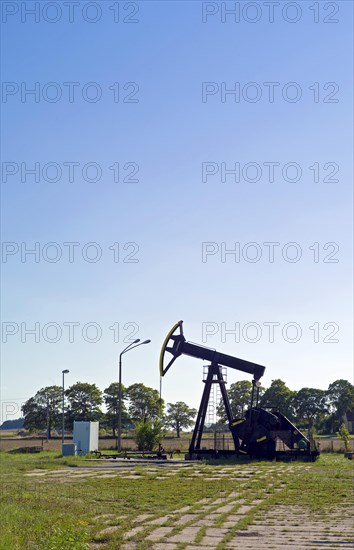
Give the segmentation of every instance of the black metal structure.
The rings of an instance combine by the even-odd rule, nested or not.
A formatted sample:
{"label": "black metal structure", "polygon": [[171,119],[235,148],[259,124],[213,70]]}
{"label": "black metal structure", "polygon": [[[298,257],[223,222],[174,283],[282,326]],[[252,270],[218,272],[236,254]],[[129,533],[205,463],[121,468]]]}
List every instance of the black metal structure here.
{"label": "black metal structure", "polygon": [[[230,403],[227,394],[220,366],[216,363],[212,363],[208,368],[208,372],[202,397],[192,438],[189,449],[189,454],[192,455],[200,451],[202,437],[211,389],[212,383],[218,383],[220,387],[221,393],[229,423],[232,423],[232,413]],[[238,437],[232,432],[235,448],[238,449]]]}
{"label": "black metal structure", "polygon": [[[164,376],[177,358],[183,354],[211,362],[208,366],[208,372],[196,422],[186,459],[196,459],[224,455],[247,455],[252,458],[274,459],[275,458],[315,460],[319,454],[318,450],[311,445],[310,441],[283,415],[278,412],[271,412],[258,407],[259,389],[259,380],[264,373],[265,367],[261,365],[243,360],[191,342],[187,342],[183,334],[183,321],[179,321],[169,332],[163,344],[160,356],[160,376]],[[220,390],[235,448],[233,451],[206,450],[201,448],[202,438],[212,384],[219,384]],[[231,368],[253,375],[251,400],[250,407],[243,418],[234,420],[222,373],[222,365]],[[171,359],[167,354],[173,355]]]}
{"label": "black metal structure", "polygon": [[[160,375],[164,376],[176,359],[183,354],[207,361],[214,365],[220,365],[232,368],[244,372],[248,373],[253,375],[255,380],[259,380],[264,373],[266,367],[250,362],[225,354],[217,352],[215,349],[208,348],[191,342],[187,342],[183,334],[183,321],[178,321],[168,334],[163,345],[160,356]],[[170,353],[173,357],[165,364],[166,352]]]}

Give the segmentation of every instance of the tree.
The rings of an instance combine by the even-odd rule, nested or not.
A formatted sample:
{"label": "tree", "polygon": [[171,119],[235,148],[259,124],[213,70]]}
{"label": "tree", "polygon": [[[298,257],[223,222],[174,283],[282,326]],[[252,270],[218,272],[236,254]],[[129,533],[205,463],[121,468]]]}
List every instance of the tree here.
{"label": "tree", "polygon": [[260,400],[260,407],[268,409],[274,409],[279,412],[283,414],[291,420],[294,420],[294,406],[293,404],[294,392],[289,389],[286,385],[285,382],[280,379],[274,379],[269,388],[265,391]]}
{"label": "tree", "polygon": [[196,415],[197,411],[193,408],[189,408],[187,404],[183,402],[178,402],[174,404],[168,403],[167,405],[167,409],[166,424],[171,427],[176,431],[177,438],[181,437],[180,436],[181,428],[187,428],[193,424],[193,420]]}
{"label": "tree", "polygon": [[313,429],[315,422],[317,422],[328,412],[327,397],[327,393],[326,391],[314,388],[303,388],[298,392],[297,392],[294,398],[294,403],[297,420],[299,422],[305,422],[308,426],[308,432],[309,438],[312,438]]}
{"label": "tree", "polygon": [[350,436],[349,432],[344,423],[342,423],[339,429],[338,435],[342,440],[344,444],[345,450],[347,453],[349,450],[349,446]]}
{"label": "tree", "polygon": [[[119,405],[119,382],[112,382],[104,391],[104,401],[107,408],[107,412],[105,416],[105,420],[108,426],[112,428],[114,438],[116,435],[116,430],[118,427]],[[122,408],[122,425],[123,427],[127,425],[129,421],[127,409],[124,400],[127,399],[126,390],[122,384],[122,400],[121,404]]]}
{"label": "tree", "polygon": [[30,431],[47,429],[48,438],[51,438],[51,430],[60,424],[62,396],[62,389],[60,386],[52,385],[41,389],[32,397],[23,404],[21,409],[24,416],[24,427]]}
{"label": "tree", "polygon": [[127,395],[129,399],[129,405],[128,409],[131,419],[136,423],[141,421],[145,423],[149,420],[153,420],[156,418],[161,418],[163,413],[164,404],[163,400],[160,400],[159,393],[158,391],[141,383],[137,383],[128,387],[127,391]]}
{"label": "tree", "polygon": [[99,407],[102,403],[102,391],[94,384],[78,382],[67,389],[65,393],[69,402],[69,406],[67,416],[69,425],[71,426],[74,420],[79,421],[97,421],[102,416],[102,412]]}
{"label": "tree", "polygon": [[[231,384],[227,392],[232,410],[233,418],[239,418],[244,416],[245,410],[249,407],[251,398],[252,387],[252,383],[247,380],[243,380],[235,383]],[[222,399],[217,408],[217,415],[223,422],[227,423],[228,421],[225,410],[224,405]]]}
{"label": "tree", "polygon": [[163,423],[162,421],[158,419],[153,420],[147,418],[145,421],[138,421],[136,424],[134,434],[134,438],[140,451],[153,451],[160,443],[164,436]]}
{"label": "tree", "polygon": [[329,385],[327,393],[332,422],[332,432],[336,431],[341,424],[346,413],[354,408],[354,386],[348,381],[343,379],[339,379]]}

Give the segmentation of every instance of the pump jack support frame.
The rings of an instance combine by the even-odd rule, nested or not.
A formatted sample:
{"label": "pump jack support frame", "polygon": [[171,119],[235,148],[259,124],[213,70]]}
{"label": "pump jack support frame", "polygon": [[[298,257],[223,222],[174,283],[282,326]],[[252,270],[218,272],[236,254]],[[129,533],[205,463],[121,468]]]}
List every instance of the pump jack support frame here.
{"label": "pump jack support frame", "polygon": [[[206,380],[204,381],[205,385],[203,392],[199,409],[189,449],[189,454],[192,455],[201,450],[201,443],[210,396],[212,385],[216,383],[219,385],[229,424],[232,422],[232,412],[231,407],[225,386],[225,382],[222,375],[221,366],[216,363],[211,363],[208,367],[208,372]],[[239,440],[232,433],[236,452],[237,452],[239,445]]]}

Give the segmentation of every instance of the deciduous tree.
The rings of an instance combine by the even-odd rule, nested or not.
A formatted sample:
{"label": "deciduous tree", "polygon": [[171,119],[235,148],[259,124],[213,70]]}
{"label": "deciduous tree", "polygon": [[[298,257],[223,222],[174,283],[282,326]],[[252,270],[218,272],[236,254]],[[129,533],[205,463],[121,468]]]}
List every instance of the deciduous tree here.
{"label": "deciduous tree", "polygon": [[280,379],[276,379],[272,381],[270,386],[264,393],[260,400],[260,407],[268,409],[273,409],[283,414],[291,420],[294,420],[294,407],[293,400],[295,393],[286,386],[285,382]]}
{"label": "deciduous tree", "polygon": [[308,426],[308,432],[309,438],[312,438],[314,424],[319,421],[321,417],[328,413],[327,392],[323,390],[314,388],[303,388],[297,392],[294,398],[294,402],[296,417],[298,422],[305,422]]}
{"label": "deciduous tree", "polygon": [[[116,435],[116,430],[118,427],[119,405],[119,382],[113,382],[105,389],[103,397],[105,404],[107,408],[107,412],[105,416],[105,420],[108,426],[112,429],[114,438]],[[127,398],[126,392],[126,388],[122,385],[122,427],[126,426],[129,420],[129,418],[125,402],[124,402]]]}
{"label": "deciduous tree", "polygon": [[[233,417],[238,418],[243,417],[246,410],[250,404],[252,388],[252,383],[247,380],[243,380],[231,384],[229,389],[227,391],[232,411]],[[223,422],[227,423],[228,421],[225,410],[224,405],[222,400],[217,407],[217,415]]]}
{"label": "deciduous tree", "polygon": [[343,421],[343,418],[346,413],[354,408],[354,386],[349,381],[342,379],[338,379],[329,385],[327,392],[329,407],[333,419],[332,432],[339,428],[339,427]]}
{"label": "deciduous tree", "polygon": [[24,427],[32,431],[47,429],[48,438],[50,438],[52,429],[60,425],[62,396],[62,389],[60,386],[53,385],[41,389],[32,397],[23,404],[22,408],[22,412],[24,416]]}
{"label": "deciduous tree", "polygon": [[73,421],[98,421],[102,415],[102,412],[100,406],[103,400],[101,390],[94,384],[78,382],[77,383],[68,388],[65,393],[67,397],[69,404],[67,416],[69,425],[72,426]]}
{"label": "deciduous tree", "polygon": [[178,402],[174,404],[170,403],[167,404],[167,409],[166,424],[171,427],[176,431],[177,438],[180,438],[180,433],[183,428],[187,428],[192,425],[197,412],[195,408],[190,408],[186,403],[182,402]]}
{"label": "deciduous tree", "polygon": [[163,414],[164,403],[162,399],[160,402],[159,392],[156,390],[141,383],[137,383],[128,387],[127,391],[127,395],[129,399],[129,404],[128,408],[129,414],[133,422],[147,422],[147,420],[153,420],[157,418],[161,418]]}

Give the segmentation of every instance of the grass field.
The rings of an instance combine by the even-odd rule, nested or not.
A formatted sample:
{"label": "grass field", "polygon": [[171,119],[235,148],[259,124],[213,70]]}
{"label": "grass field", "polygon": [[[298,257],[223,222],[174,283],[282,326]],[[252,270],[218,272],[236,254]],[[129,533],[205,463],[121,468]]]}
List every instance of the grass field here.
{"label": "grass field", "polygon": [[182,550],[186,548],[264,548],[259,540],[254,547],[245,545],[245,533],[252,535],[252,530],[262,518],[263,527],[258,525],[257,529],[271,529],[277,525],[277,515],[283,519],[283,529],[277,533],[290,540],[302,526],[291,528],[287,514],[296,515],[298,510],[312,521],[319,517],[327,534],[327,548],[337,547],[329,544],[340,518],[345,518],[341,529],[341,547],[354,545],[345,520],[351,517],[354,463],[338,455],[324,455],[315,463],[278,463],[254,462],[213,464],[174,462],[133,466],[128,462],[86,461],[82,458],[72,457],[65,459],[51,451],[35,455],[12,455],[2,452],[0,456],[1,478],[1,550],[33,549],[40,550],[128,549],[133,548],[143,549],[153,548]]}

